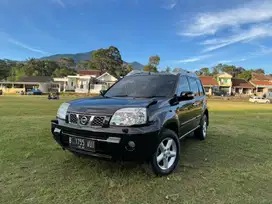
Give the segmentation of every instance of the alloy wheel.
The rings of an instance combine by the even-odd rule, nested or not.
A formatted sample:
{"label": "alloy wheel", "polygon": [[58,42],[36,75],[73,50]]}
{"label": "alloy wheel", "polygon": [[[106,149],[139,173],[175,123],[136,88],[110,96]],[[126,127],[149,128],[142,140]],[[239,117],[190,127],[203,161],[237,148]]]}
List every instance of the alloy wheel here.
{"label": "alloy wheel", "polygon": [[161,170],[167,170],[173,166],[175,162],[177,155],[177,145],[174,139],[170,138],[165,138],[159,145],[158,147],[156,157],[157,155],[157,164]]}

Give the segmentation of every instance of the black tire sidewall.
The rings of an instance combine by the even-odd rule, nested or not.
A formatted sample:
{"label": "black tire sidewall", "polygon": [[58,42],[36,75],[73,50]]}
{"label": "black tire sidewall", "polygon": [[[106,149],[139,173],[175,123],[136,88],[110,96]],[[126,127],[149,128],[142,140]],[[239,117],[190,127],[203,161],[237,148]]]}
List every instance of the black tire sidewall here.
{"label": "black tire sidewall", "polygon": [[[179,162],[180,156],[180,142],[178,137],[176,133],[173,131],[169,129],[164,129],[161,133],[158,140],[156,147],[156,151],[154,153],[152,157],[151,162],[152,169],[155,174],[159,176],[163,176],[168,175],[173,172],[176,168]],[[165,170],[162,169],[158,166],[157,161],[157,149],[160,144],[165,138],[171,138],[175,141],[177,148],[177,152],[176,159],[174,163],[169,169]]]}
{"label": "black tire sidewall", "polygon": [[200,125],[200,126],[195,132],[196,137],[200,139],[200,140],[204,140],[206,138],[207,134],[207,131],[205,136],[204,137],[203,130],[203,126],[205,119],[206,121],[206,126],[207,124],[207,116],[204,114],[201,120]]}

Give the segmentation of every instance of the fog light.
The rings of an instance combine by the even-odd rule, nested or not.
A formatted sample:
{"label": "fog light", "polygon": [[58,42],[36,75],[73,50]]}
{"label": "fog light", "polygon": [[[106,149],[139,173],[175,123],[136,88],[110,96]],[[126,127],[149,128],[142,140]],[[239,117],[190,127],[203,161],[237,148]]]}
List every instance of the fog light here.
{"label": "fog light", "polygon": [[136,146],[134,142],[133,141],[129,141],[127,145],[124,147],[129,151],[134,151],[135,150],[135,146]]}
{"label": "fog light", "polygon": [[135,148],[135,143],[133,141],[129,141],[128,143],[129,147],[134,148]]}

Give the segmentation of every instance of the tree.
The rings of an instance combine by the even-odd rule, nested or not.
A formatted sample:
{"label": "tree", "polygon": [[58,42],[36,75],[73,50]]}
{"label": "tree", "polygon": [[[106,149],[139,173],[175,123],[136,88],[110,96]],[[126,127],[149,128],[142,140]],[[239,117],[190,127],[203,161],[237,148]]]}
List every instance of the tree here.
{"label": "tree", "polygon": [[265,74],[265,73],[264,69],[259,68],[259,69],[254,70],[255,73],[261,74]]}
{"label": "tree", "polygon": [[244,72],[246,70],[242,67],[236,67],[234,74],[235,77]]}
{"label": "tree", "polygon": [[166,69],[166,73],[167,71],[168,73],[171,72],[171,68],[169,67],[167,67]]}
{"label": "tree", "polygon": [[143,69],[144,71],[149,72],[158,72],[157,67],[154,66],[150,64],[146,65],[145,65]]}
{"label": "tree", "polygon": [[121,71],[120,76],[124,76],[128,74],[129,72],[133,71],[133,68],[131,64],[124,63],[122,66],[122,67]]}
{"label": "tree", "polygon": [[160,61],[160,57],[157,55],[155,56],[151,56],[149,59],[149,64],[155,67],[157,67],[159,65]]}
{"label": "tree", "polygon": [[113,75],[117,77],[119,77],[121,73],[121,69],[123,62],[120,52],[117,47],[111,46],[107,49],[101,49],[97,50],[92,53],[92,62],[96,64],[94,65],[102,72],[106,72],[106,71]]}
{"label": "tree", "polygon": [[231,65],[223,65],[222,70],[222,72],[225,72],[231,75],[234,75],[236,68],[235,66]]}
{"label": "tree", "polygon": [[66,57],[62,57],[58,59],[57,62],[61,68],[64,67],[70,68],[74,68],[75,64],[74,60],[73,59],[73,58]]}
{"label": "tree", "polygon": [[9,70],[7,65],[5,61],[4,60],[0,60],[0,80],[7,78],[9,74]]}
{"label": "tree", "polygon": [[211,74],[209,68],[201,68],[199,71],[199,75],[206,76],[210,76]]}
{"label": "tree", "polygon": [[212,75],[216,75],[220,73],[221,71],[222,73],[223,65],[221,63],[212,68],[213,72],[212,70]]}
{"label": "tree", "polygon": [[156,56],[153,56],[149,57],[149,61],[148,65],[144,66],[144,71],[151,72],[158,72],[157,66],[158,66],[160,62],[160,58],[157,54]]}
{"label": "tree", "polygon": [[[31,58],[27,60],[26,65],[27,69],[25,71],[27,76],[38,76],[40,73],[40,65],[39,61],[33,58]],[[42,69],[41,71],[43,71]]]}
{"label": "tree", "polygon": [[237,75],[238,78],[240,78],[244,79],[248,81],[251,79],[252,75],[250,74],[252,74],[252,70],[245,70],[245,71]]}
{"label": "tree", "polygon": [[19,81],[21,77],[26,76],[26,71],[25,73],[26,68],[25,64],[21,63],[17,63],[16,65],[12,67],[9,74],[8,81]]}
{"label": "tree", "polygon": [[52,75],[55,70],[60,68],[57,62],[52,60],[46,60],[44,61],[43,62],[43,67],[44,67],[43,71],[44,75],[48,76],[52,76]]}
{"label": "tree", "polygon": [[75,70],[68,68],[60,68],[56,69],[53,73],[53,77],[65,77],[69,75],[74,75],[76,73]]}

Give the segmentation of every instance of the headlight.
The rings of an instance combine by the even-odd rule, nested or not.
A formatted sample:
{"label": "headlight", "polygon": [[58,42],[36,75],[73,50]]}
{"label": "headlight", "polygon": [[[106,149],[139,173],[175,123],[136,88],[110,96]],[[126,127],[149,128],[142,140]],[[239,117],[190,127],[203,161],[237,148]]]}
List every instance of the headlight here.
{"label": "headlight", "polygon": [[145,124],[147,121],[147,113],[146,108],[124,108],[116,111],[112,117],[110,123],[110,125],[127,126],[138,125]]}
{"label": "headlight", "polygon": [[61,119],[65,119],[66,118],[66,114],[68,109],[70,105],[69,103],[63,103],[59,108],[57,113],[57,117]]}

